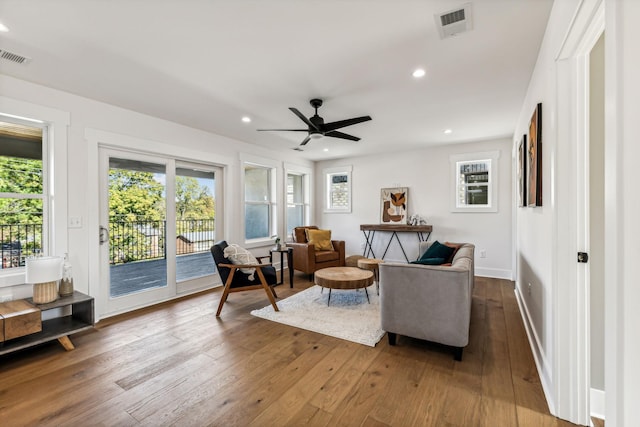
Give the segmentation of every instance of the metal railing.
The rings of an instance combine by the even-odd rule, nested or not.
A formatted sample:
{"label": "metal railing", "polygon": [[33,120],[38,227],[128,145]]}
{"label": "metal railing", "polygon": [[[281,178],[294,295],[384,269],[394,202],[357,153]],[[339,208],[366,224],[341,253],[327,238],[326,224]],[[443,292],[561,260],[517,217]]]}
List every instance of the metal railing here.
{"label": "metal railing", "polygon": [[[120,264],[130,262],[166,258],[166,221],[111,221],[109,225],[109,264]],[[2,258],[1,269],[24,267],[26,257],[36,255],[42,252],[43,231],[42,224],[0,224],[0,254]],[[176,220],[176,253],[180,255],[208,251],[214,242],[215,219],[210,219]]]}
{"label": "metal railing", "polygon": [[0,255],[1,259],[0,268],[4,269],[11,268],[24,267],[26,258],[33,255],[41,253],[43,244],[43,237],[42,224],[36,223],[28,223],[26,224],[0,224]]}
{"label": "metal railing", "polygon": [[[145,260],[161,259],[166,257],[166,221],[115,221],[109,223],[110,261],[112,265]],[[176,253],[179,255],[207,251],[214,242],[214,219],[176,220]]]}

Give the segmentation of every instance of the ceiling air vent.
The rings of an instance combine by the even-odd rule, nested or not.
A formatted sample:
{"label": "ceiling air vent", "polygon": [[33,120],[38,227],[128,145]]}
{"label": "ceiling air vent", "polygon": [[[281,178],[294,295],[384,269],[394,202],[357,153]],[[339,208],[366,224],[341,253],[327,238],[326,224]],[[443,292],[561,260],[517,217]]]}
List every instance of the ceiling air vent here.
{"label": "ceiling air vent", "polygon": [[32,59],[9,51],[0,49],[0,58],[19,64],[23,64],[25,65]]}
{"label": "ceiling air vent", "polygon": [[448,38],[467,31],[471,30],[472,28],[471,3],[467,3],[463,7],[440,14],[435,14],[436,26],[438,29],[441,40],[442,39]]}

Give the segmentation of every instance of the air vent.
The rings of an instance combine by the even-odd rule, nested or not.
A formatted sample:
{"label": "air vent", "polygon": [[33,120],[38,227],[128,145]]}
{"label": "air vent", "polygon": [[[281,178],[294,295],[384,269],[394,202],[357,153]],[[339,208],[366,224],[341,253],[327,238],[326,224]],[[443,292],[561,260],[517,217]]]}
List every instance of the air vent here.
{"label": "air vent", "polygon": [[305,151],[299,147],[296,147],[292,149],[295,151],[301,151],[299,152]]}
{"label": "air vent", "polygon": [[448,38],[473,29],[472,28],[471,3],[467,3],[463,7],[440,14],[433,15],[434,16],[441,40],[442,39]]}
{"label": "air vent", "polygon": [[23,64],[25,65],[32,59],[9,51],[0,49],[0,58],[19,64]]}

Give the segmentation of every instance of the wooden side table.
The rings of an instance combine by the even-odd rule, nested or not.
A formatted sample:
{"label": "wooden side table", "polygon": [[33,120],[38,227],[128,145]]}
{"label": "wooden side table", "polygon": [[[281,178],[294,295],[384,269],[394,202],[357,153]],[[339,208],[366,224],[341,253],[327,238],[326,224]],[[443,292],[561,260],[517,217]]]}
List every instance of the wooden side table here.
{"label": "wooden side table", "polygon": [[379,296],[379,265],[385,261],[381,259],[369,258],[362,258],[357,261],[358,267],[362,269],[372,271],[374,275],[374,277],[376,284],[376,288]]}
{"label": "wooden side table", "polygon": [[269,251],[270,263],[273,263],[273,253],[280,253],[280,281],[277,283],[278,285],[284,283],[284,254],[287,253],[287,263],[289,274],[290,284],[290,288],[293,288],[293,278],[294,274],[293,261],[293,248],[289,247],[281,247],[280,249],[272,248]]}

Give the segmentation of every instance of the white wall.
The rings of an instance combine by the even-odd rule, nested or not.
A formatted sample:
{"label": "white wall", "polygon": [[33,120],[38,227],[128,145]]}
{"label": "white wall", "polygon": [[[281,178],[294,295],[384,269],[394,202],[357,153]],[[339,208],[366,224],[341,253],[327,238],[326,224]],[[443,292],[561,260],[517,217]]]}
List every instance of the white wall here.
{"label": "white wall", "polygon": [[[314,163],[299,159],[295,154],[282,154],[217,135],[56,90],[0,74],[0,89],[3,97],[36,105],[49,107],[69,113],[71,118],[68,130],[66,169],[55,173],[67,173],[68,183],[67,215],[83,218],[83,227],[78,229],[56,229],[56,233],[68,236],[68,250],[74,273],[74,284],[76,289],[85,292],[95,289],[98,269],[88,255],[97,250],[98,240],[97,230],[87,226],[98,216],[97,196],[99,182],[89,177],[95,177],[98,165],[91,153],[90,141],[85,140],[87,132],[107,133],[117,138],[122,134],[122,141],[131,142],[129,148],[173,155],[185,159],[216,164],[225,168],[224,197],[225,227],[216,234],[230,241],[243,241],[242,208],[240,185],[240,156],[244,153],[278,162],[279,192],[285,187],[282,182],[284,163],[312,168]],[[6,285],[17,282],[0,277],[0,295],[21,298],[30,291],[30,287]],[[280,235],[284,232],[284,217],[280,216]],[[67,224],[67,218],[62,218],[61,224]],[[7,114],[12,111],[0,111]],[[144,141],[137,146],[137,141]]]}
{"label": "white wall", "polygon": [[[346,241],[346,255],[363,254],[364,235],[359,228],[360,224],[380,224],[380,189],[390,187],[408,187],[408,215],[418,214],[426,218],[433,230],[430,240],[461,242],[470,242],[476,244],[476,274],[512,279],[512,221],[513,203],[511,181],[511,142],[507,139],[433,147],[415,151],[320,162],[316,163],[316,218],[319,226],[332,230],[332,237]],[[450,211],[450,194],[452,190],[449,155],[493,151],[500,150],[499,166],[498,213],[456,213]],[[323,169],[352,165],[352,213],[323,213]],[[413,233],[399,233],[409,259],[417,257],[417,236]],[[385,259],[405,262],[401,251],[394,240]],[[386,233],[382,239],[378,231],[374,248],[376,256],[381,257],[389,237]],[[487,258],[478,257],[482,249],[486,250]]]}

